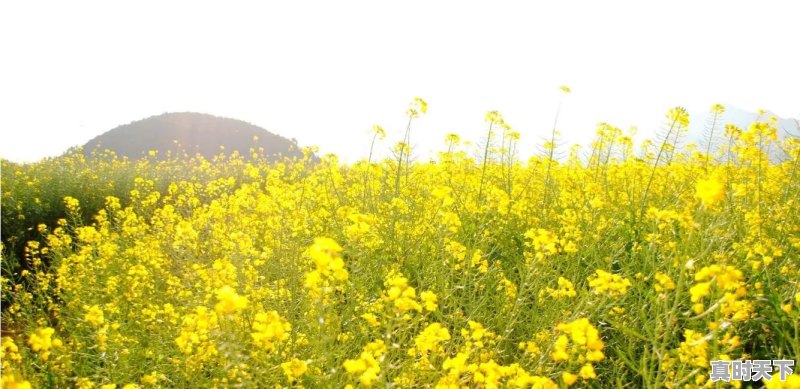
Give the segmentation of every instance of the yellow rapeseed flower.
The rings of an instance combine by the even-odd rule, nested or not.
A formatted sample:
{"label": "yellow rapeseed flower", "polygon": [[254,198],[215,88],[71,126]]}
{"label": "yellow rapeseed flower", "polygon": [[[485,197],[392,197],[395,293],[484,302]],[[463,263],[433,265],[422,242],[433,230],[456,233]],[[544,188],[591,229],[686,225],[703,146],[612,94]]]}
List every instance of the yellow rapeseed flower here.
{"label": "yellow rapeseed flower", "polygon": [[248,298],[241,296],[231,287],[226,285],[216,291],[218,302],[215,307],[215,311],[219,314],[231,314],[239,312],[248,306]]}
{"label": "yellow rapeseed flower", "polygon": [[562,373],[562,380],[566,386],[570,386],[576,382],[578,378],[578,375],[568,372],[567,373],[566,371]]}
{"label": "yellow rapeseed flower", "polygon": [[307,365],[305,361],[300,360],[296,358],[294,358],[287,362],[281,363],[281,367],[284,373],[287,377],[288,381],[293,382],[306,373],[307,369]]}
{"label": "yellow rapeseed flower", "polygon": [[359,316],[362,318],[371,326],[374,327],[378,326],[380,323],[377,318],[375,314],[371,313],[366,313]]}
{"label": "yellow rapeseed flower", "polygon": [[667,275],[658,271],[654,276],[657,282],[654,286],[656,292],[660,293],[671,290],[674,290],[676,286],[672,279]]}
{"label": "yellow rapeseed flower", "polygon": [[3,336],[0,345],[0,362],[2,365],[2,369],[5,370],[10,369],[12,363],[18,363],[22,361],[22,358],[19,352],[19,349],[12,338],[7,336]]}
{"label": "yellow rapeseed flower", "polygon": [[0,380],[1,384],[0,387],[7,389],[31,389],[31,385],[29,381],[25,380],[19,376],[15,373],[4,370],[2,376]]}
{"label": "yellow rapeseed flower", "polygon": [[436,311],[437,307],[438,307],[437,302],[438,300],[436,294],[431,291],[425,291],[420,294],[420,299],[423,303],[425,310],[431,312]]}
{"label": "yellow rapeseed flower", "polygon": [[593,276],[588,277],[589,285],[595,294],[605,294],[611,297],[617,297],[626,294],[627,290],[631,285],[631,282],[627,278],[598,269]]}
{"label": "yellow rapeseed flower", "polygon": [[450,334],[447,328],[443,327],[440,323],[432,323],[425,328],[414,340],[415,345],[412,350],[412,356],[414,351],[425,354],[431,352],[439,351],[440,347],[439,344],[444,341],[450,340]]}
{"label": "yellow rapeseed flower", "polygon": [[698,181],[695,187],[696,188],[695,193],[696,197],[701,200],[704,205],[709,206],[713,206],[725,198],[725,188],[723,183],[718,179],[714,177],[709,177]]}
{"label": "yellow rapeseed flower", "polygon": [[38,328],[29,336],[28,343],[33,351],[39,354],[40,358],[45,361],[49,359],[51,349],[60,347],[62,344],[61,340],[53,337],[55,329],[51,327],[46,327],[42,328]]}
{"label": "yellow rapeseed flower", "polygon": [[787,376],[785,381],[781,381],[778,374],[773,374],[771,380],[762,380],[766,389],[800,389],[800,373],[796,372]]}
{"label": "yellow rapeseed flower", "polygon": [[585,380],[593,379],[597,377],[594,368],[591,364],[584,364],[586,365],[582,366],[579,372],[580,377],[584,379]]}
{"label": "yellow rapeseed flower", "polygon": [[685,108],[681,107],[675,107],[670,109],[667,116],[672,121],[681,127],[687,127],[689,123],[689,115]]}
{"label": "yellow rapeseed flower", "polygon": [[547,288],[545,290],[547,294],[551,297],[557,298],[566,297],[573,297],[577,295],[577,293],[574,288],[574,284],[566,278],[559,277],[557,281],[558,287],[557,289]]}
{"label": "yellow rapeseed flower", "polygon": [[101,325],[105,322],[104,317],[103,310],[97,305],[90,306],[83,306],[88,311],[84,316],[84,320],[92,325],[96,327]]}
{"label": "yellow rapeseed flower", "polygon": [[253,331],[251,336],[255,343],[268,351],[272,351],[275,347],[275,343],[288,339],[291,329],[291,325],[275,311],[257,313],[252,326]]}
{"label": "yellow rapeseed flower", "polygon": [[342,364],[347,372],[354,375],[358,375],[359,382],[363,385],[368,387],[373,385],[381,371],[380,364],[377,358],[379,358],[385,353],[386,349],[382,341],[378,340],[365,346],[364,350],[357,359],[348,359]]}

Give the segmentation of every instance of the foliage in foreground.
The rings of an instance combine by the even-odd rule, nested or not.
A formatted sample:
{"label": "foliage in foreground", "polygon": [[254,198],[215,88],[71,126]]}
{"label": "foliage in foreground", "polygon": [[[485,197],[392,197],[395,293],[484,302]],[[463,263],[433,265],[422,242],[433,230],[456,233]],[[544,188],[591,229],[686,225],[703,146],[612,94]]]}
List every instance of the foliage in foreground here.
{"label": "foliage in foreground", "polygon": [[[613,127],[601,125],[588,157],[582,161],[575,150],[565,163],[554,160],[555,141],[545,145],[545,155],[522,163],[513,158],[518,137],[495,112],[486,115],[490,128],[481,159],[470,158],[452,134],[436,162],[418,163],[408,160],[409,134],[395,149],[395,159],[340,164],[335,157],[270,164],[228,158],[215,161],[87,161],[79,154],[30,165],[3,164],[3,217],[24,221],[43,209],[64,209],[54,222],[44,217],[25,245],[24,259],[4,254],[2,366],[4,387],[183,387],[280,386],[521,387],[598,386],[609,387],[707,387],[710,359],[800,359],[800,286],[799,282],[800,216],[798,209],[800,148],[795,140],[781,145],[791,157],[780,165],[767,162],[766,147],[777,147],[773,122],[758,122],[745,131],[730,126],[717,153],[680,152],[671,141],[689,121],[682,109],[669,112],[666,137],[635,152],[631,139]],[[66,184],[81,186],[64,198]],[[409,112],[409,123],[424,107]],[[24,234],[4,226],[4,234]]]}

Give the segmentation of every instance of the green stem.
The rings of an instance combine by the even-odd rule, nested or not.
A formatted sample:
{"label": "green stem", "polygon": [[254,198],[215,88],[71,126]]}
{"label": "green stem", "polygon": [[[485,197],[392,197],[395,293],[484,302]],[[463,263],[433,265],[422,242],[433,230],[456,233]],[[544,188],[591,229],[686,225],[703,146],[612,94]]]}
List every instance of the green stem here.
{"label": "green stem", "polygon": [[666,136],[660,147],[659,152],[653,166],[650,177],[649,177],[642,200],[641,205],[640,214],[643,215],[647,203],[647,199],[649,192],[651,186],[660,160],[673,129],[677,123],[678,118],[676,117],[671,124]]}
{"label": "green stem", "polygon": [[487,166],[488,158],[489,146],[490,148],[492,130],[494,122],[491,122],[488,130],[486,142],[484,150],[483,162],[479,191],[477,200],[479,206],[481,204]]}

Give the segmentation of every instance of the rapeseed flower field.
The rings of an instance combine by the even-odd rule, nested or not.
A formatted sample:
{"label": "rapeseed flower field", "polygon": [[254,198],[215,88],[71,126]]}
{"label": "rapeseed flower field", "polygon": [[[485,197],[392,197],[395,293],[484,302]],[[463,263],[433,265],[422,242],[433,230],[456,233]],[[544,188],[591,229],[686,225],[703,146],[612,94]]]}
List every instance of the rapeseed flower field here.
{"label": "rapeseed flower field", "polygon": [[[447,135],[439,155],[427,163],[410,158],[414,121],[423,120],[428,104],[416,98],[409,109],[405,138],[393,147],[394,157],[343,164],[334,155],[273,162],[234,154],[217,158],[121,159],[105,153],[88,159],[79,151],[33,164],[2,164],[3,252],[2,387],[149,388],[305,387],[556,388],[574,387],[691,388],[743,385],[709,381],[711,359],[800,359],[800,140],[778,141],[775,121],[764,116],[746,128],[720,126],[707,144],[679,148],[678,139],[691,119],[681,107],[667,112],[664,135],[635,146],[631,135],[605,123],[598,126],[596,138],[587,149],[574,148],[561,159],[555,130],[538,155],[522,162],[515,153],[522,139],[496,110],[486,114],[487,133],[477,154],[454,134]],[[754,382],[771,388],[800,387],[800,373],[786,380]],[[371,136],[373,147],[381,146],[386,133],[376,125]],[[770,161],[768,152],[780,149],[786,156],[781,162]]]}

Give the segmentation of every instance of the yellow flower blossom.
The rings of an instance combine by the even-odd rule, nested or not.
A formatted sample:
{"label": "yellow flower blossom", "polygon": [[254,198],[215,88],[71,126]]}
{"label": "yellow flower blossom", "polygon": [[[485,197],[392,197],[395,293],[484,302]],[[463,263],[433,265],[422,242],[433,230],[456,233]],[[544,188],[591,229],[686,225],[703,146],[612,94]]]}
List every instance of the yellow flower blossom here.
{"label": "yellow flower blossom", "polygon": [[771,380],[762,380],[766,389],[800,389],[800,374],[796,373],[787,376],[785,381],[781,381],[779,375],[773,374]]}
{"label": "yellow flower blossom", "polygon": [[385,352],[385,348],[382,341],[376,341],[365,346],[364,350],[360,355],[358,359],[348,359],[344,362],[343,366],[347,372],[354,375],[358,375],[359,382],[363,385],[368,387],[373,385],[381,372],[380,363],[377,358],[380,358]]}
{"label": "yellow flower blossom", "polygon": [[562,380],[566,386],[570,386],[576,382],[578,378],[578,375],[568,372],[567,373],[566,371],[562,373]]}
{"label": "yellow flower blossom", "polygon": [[333,240],[329,238],[316,238],[313,243],[306,251],[306,255],[311,259],[315,266],[313,270],[305,274],[305,287],[309,289],[309,293],[313,298],[318,299],[331,292],[336,288],[336,284],[345,281],[349,278],[349,274],[345,267],[341,254],[342,248]]}
{"label": "yellow flower blossom", "polygon": [[579,376],[585,380],[593,379],[597,377],[594,368],[591,364],[584,364],[586,365],[582,366],[579,372]]}
{"label": "yellow flower blossom", "polygon": [[575,355],[589,362],[596,362],[604,359],[605,355],[602,351],[605,345],[603,341],[600,339],[598,330],[589,323],[588,319],[581,318],[569,323],[561,323],[556,326],[557,330],[563,333],[557,337],[551,353],[551,358],[555,361],[567,361]]}
{"label": "yellow flower blossom", "polygon": [[22,358],[19,352],[19,349],[12,338],[7,336],[3,336],[0,345],[0,361],[3,370],[7,370],[11,368],[11,363],[18,363],[22,361]]}
{"label": "yellow flower blossom", "polygon": [[62,347],[62,342],[60,339],[54,338],[55,329],[51,327],[44,327],[42,328],[38,328],[29,336],[28,343],[33,351],[39,354],[40,358],[45,361],[47,361],[51,353],[51,349]]}
{"label": "yellow flower blossom", "polygon": [[288,381],[293,382],[305,374],[308,369],[305,361],[300,360],[296,358],[294,358],[287,362],[281,363],[281,367],[283,371],[286,376]]}
{"label": "yellow flower blossom", "polygon": [[255,343],[268,351],[272,351],[277,343],[288,339],[291,325],[275,311],[257,313],[252,326],[253,331],[251,336]]}
{"label": "yellow flower blossom", "polygon": [[564,297],[573,297],[577,295],[572,282],[565,278],[559,277],[557,282],[559,287],[556,289],[546,288],[545,290],[547,294],[551,297],[557,298]]}
{"label": "yellow flower blossom", "polygon": [[11,389],[31,389],[32,387],[29,381],[23,379],[13,372],[4,371],[1,380],[1,384],[2,388]]}
{"label": "yellow flower blossom", "polygon": [[667,291],[674,290],[676,286],[673,280],[667,275],[658,271],[654,276],[656,280],[656,284],[654,284],[654,288],[658,293],[662,293]]}
{"label": "yellow flower blossom", "polygon": [[725,198],[725,186],[720,180],[714,177],[698,180],[695,189],[695,194],[697,198],[701,200],[704,205],[709,206],[713,206]]}
{"label": "yellow flower blossom", "polygon": [[432,352],[441,351],[439,344],[444,341],[450,340],[450,335],[448,330],[439,323],[432,323],[425,328],[414,340],[415,347],[411,350],[412,354],[415,352],[426,354]]}
{"label": "yellow flower blossom", "polygon": [[422,306],[416,300],[416,289],[408,285],[408,279],[401,274],[390,271],[384,283],[387,288],[385,297],[393,306],[396,313],[401,314],[411,311],[422,312]]}
{"label": "yellow flower blossom", "polygon": [[231,287],[226,285],[216,291],[218,302],[215,307],[215,311],[219,314],[231,314],[239,312],[248,306],[248,298],[241,296]]}
{"label": "yellow flower blossom", "polygon": [[611,297],[617,297],[626,294],[627,290],[631,285],[631,282],[627,278],[598,269],[593,276],[588,277],[589,285],[595,294],[605,294]]}
{"label": "yellow flower blossom", "polygon": [[689,115],[685,108],[681,107],[675,107],[670,109],[668,115],[667,115],[669,119],[681,127],[687,127],[689,123]]}
{"label": "yellow flower blossom", "polygon": [[374,327],[378,326],[380,323],[377,318],[373,313],[366,313],[359,316],[362,318],[371,326]]}
{"label": "yellow flower blossom", "polygon": [[85,306],[84,309],[88,310],[84,317],[84,320],[89,323],[93,326],[98,326],[102,325],[105,321],[103,312],[99,305],[93,305],[91,306]]}
{"label": "yellow flower blossom", "polygon": [[708,368],[709,364],[708,359],[708,343],[704,335],[688,329],[684,331],[684,341],[681,342],[679,350],[680,360],[687,363],[693,367]]}
{"label": "yellow flower blossom", "polygon": [[425,310],[431,312],[436,311],[437,307],[438,307],[437,302],[438,300],[436,294],[431,291],[425,291],[420,294],[420,300],[423,302]]}

